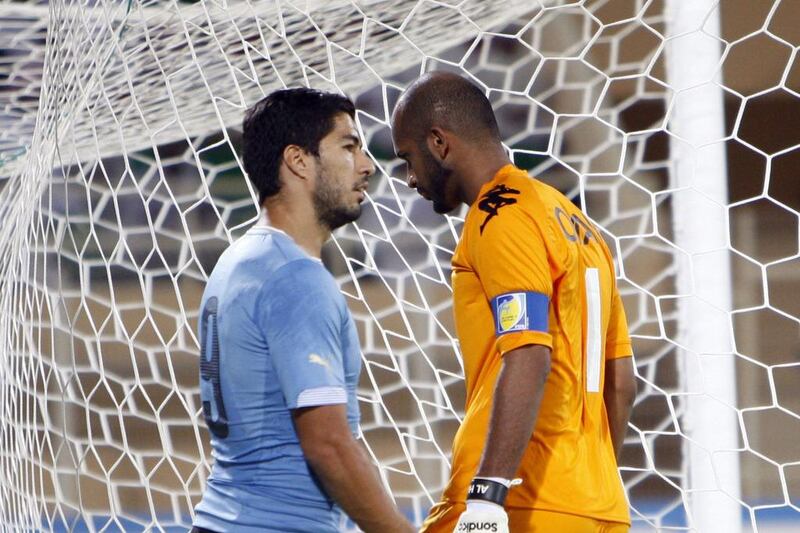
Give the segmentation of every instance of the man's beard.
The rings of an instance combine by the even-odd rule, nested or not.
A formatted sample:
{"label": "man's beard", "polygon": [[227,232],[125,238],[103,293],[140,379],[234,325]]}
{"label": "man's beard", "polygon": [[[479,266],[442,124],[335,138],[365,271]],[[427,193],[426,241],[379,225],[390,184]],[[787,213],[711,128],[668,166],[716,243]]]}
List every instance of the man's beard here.
{"label": "man's beard", "polygon": [[320,224],[332,231],[346,224],[358,219],[362,210],[360,203],[350,206],[345,203],[344,197],[347,193],[353,191],[346,191],[341,188],[337,188],[333,181],[326,177],[322,168],[317,177],[317,185],[314,193],[313,200],[317,218]]}
{"label": "man's beard", "polygon": [[441,214],[449,213],[458,206],[446,203],[446,189],[448,181],[451,176],[452,171],[447,169],[436,160],[426,146],[422,145],[421,150],[423,161],[424,171],[431,188],[427,192],[432,201],[434,212]]}

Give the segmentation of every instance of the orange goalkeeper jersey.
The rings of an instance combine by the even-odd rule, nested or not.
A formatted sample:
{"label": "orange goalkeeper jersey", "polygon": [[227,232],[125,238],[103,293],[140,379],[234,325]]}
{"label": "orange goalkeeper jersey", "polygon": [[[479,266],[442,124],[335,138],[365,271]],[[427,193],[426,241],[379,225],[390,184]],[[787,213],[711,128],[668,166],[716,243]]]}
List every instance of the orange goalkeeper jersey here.
{"label": "orange goalkeeper jersey", "polygon": [[536,426],[516,476],[523,482],[510,490],[505,504],[510,508],[530,508],[573,514],[604,520],[630,523],[628,507],[618,472],[603,397],[605,361],[632,355],[625,315],[616,285],[612,257],[599,232],[564,195],[512,165],[506,165],[482,188],[476,201],[469,210],[453,260],[454,313],[466,378],[466,415],[454,441],[451,478],[442,498],[447,501],[464,501],[470,481],[477,469],[486,438],[494,389],[504,353],[531,343],[551,347],[551,370],[546,383]]}

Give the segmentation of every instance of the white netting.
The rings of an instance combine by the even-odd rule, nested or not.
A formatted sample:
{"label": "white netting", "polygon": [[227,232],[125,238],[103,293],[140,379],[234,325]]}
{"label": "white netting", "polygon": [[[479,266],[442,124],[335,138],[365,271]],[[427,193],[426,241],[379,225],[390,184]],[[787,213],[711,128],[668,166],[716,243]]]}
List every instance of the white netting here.
{"label": "white netting", "polygon": [[[359,390],[365,439],[400,507],[419,523],[447,480],[447,456],[464,402],[463,378],[452,322],[449,263],[461,226],[460,217],[440,217],[404,183],[403,168],[393,156],[387,120],[402,89],[423,70],[450,69],[470,76],[488,91],[515,162],[576,200],[601,228],[619,262],[619,282],[634,339],[640,390],[621,464],[636,529],[688,528],[699,524],[693,497],[702,490],[730,499],[751,531],[797,513],[800,502],[800,404],[795,390],[800,374],[798,283],[798,90],[796,6],[786,1],[710,6],[684,32],[668,40],[671,11],[657,1],[336,1],[60,2],[0,3],[0,418],[0,522],[8,527],[65,530],[186,530],[209,469],[209,449],[199,401],[196,319],[204,282],[221,251],[256,217],[255,198],[236,157],[243,111],[274,88],[302,85],[345,92],[357,101],[359,125],[378,167],[361,220],[338,231],[324,258],[346,294],[361,337],[365,365]],[[704,418],[693,412],[705,399],[733,419],[733,440],[720,445],[697,436]],[[706,302],[709,325],[728,342],[707,348],[693,342],[686,297]],[[680,52],[682,39],[710,41],[720,50],[713,70],[697,72]],[[732,303],[707,295],[703,277],[709,256],[733,276]],[[702,129],[708,117],[680,116],[708,94],[726,102],[724,131]],[[723,220],[723,236],[700,244],[690,238],[703,228],[679,225],[698,204],[699,196],[711,224]],[[727,158],[728,175],[708,176],[697,170],[715,157]],[[734,369],[737,389],[731,397],[714,378]],[[731,190],[727,199],[708,192],[706,182],[718,178]],[[699,477],[689,457],[710,470]],[[732,457],[742,475],[723,468]]]}

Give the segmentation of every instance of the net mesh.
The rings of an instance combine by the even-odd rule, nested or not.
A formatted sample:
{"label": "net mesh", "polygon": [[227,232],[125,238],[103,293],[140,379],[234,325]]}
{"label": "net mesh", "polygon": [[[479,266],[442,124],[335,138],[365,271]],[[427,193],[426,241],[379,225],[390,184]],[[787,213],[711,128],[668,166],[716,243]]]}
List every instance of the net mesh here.
{"label": "net mesh", "polygon": [[713,6],[689,33],[720,43],[719,69],[703,83],[725,95],[727,121],[720,136],[693,142],[675,135],[673,109],[692,88],[675,88],[667,74],[669,46],[665,5],[656,1],[471,1],[181,2],[177,1],[0,3],[0,218],[0,521],[10,527],[93,531],[186,530],[210,469],[210,451],[199,398],[197,319],[203,285],[221,251],[257,217],[256,196],[240,168],[237,152],[243,111],[275,88],[300,85],[345,92],[356,100],[358,124],[378,169],[361,220],[338,230],[323,259],[339,281],[357,324],[365,362],[359,389],[364,439],[397,503],[418,525],[448,479],[448,452],[464,408],[464,384],[452,319],[449,263],[460,232],[463,213],[442,217],[405,185],[404,169],[393,153],[388,118],[403,88],[422,72],[441,68],[466,74],[488,92],[515,163],[570,196],[598,224],[617,260],[620,285],[634,342],[639,394],[620,463],[636,530],[689,529],[693,524],[687,447],[703,446],[691,437],[690,396],[719,400],[710,375],[701,389],[691,389],[685,374],[696,369],[697,352],[681,342],[680,277],[695,250],[682,248],[675,234],[681,193],[701,185],[676,186],[675,146],[696,162],[710,145],[725,149],[729,165],[730,198],[717,205],[726,223],[726,238],[718,248],[738,287],[724,315],[731,346],[723,353],[735,368],[738,393],[722,403],[735,416],[736,442],[710,455],[734,454],[743,482],[714,470],[708,488],[736,501],[748,529],[757,530],[777,513],[797,513],[800,491],[800,405],[793,390],[799,376],[800,308],[791,293],[798,288],[798,197],[792,169],[800,151],[790,112],[765,119],[776,109],[796,109],[800,84],[795,60],[799,39],[789,2],[754,3],[743,23],[714,32],[706,22],[726,6]]}

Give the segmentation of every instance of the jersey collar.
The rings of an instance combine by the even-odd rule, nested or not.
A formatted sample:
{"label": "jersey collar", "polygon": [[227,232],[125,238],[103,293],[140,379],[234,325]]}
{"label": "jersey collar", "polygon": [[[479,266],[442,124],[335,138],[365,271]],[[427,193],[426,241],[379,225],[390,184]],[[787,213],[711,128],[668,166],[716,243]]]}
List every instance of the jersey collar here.
{"label": "jersey collar", "polygon": [[505,179],[510,174],[516,171],[520,171],[520,169],[513,164],[509,163],[499,169],[491,179],[482,185],[474,202],[470,206],[470,210],[473,210],[478,204],[480,200],[487,192]]}

